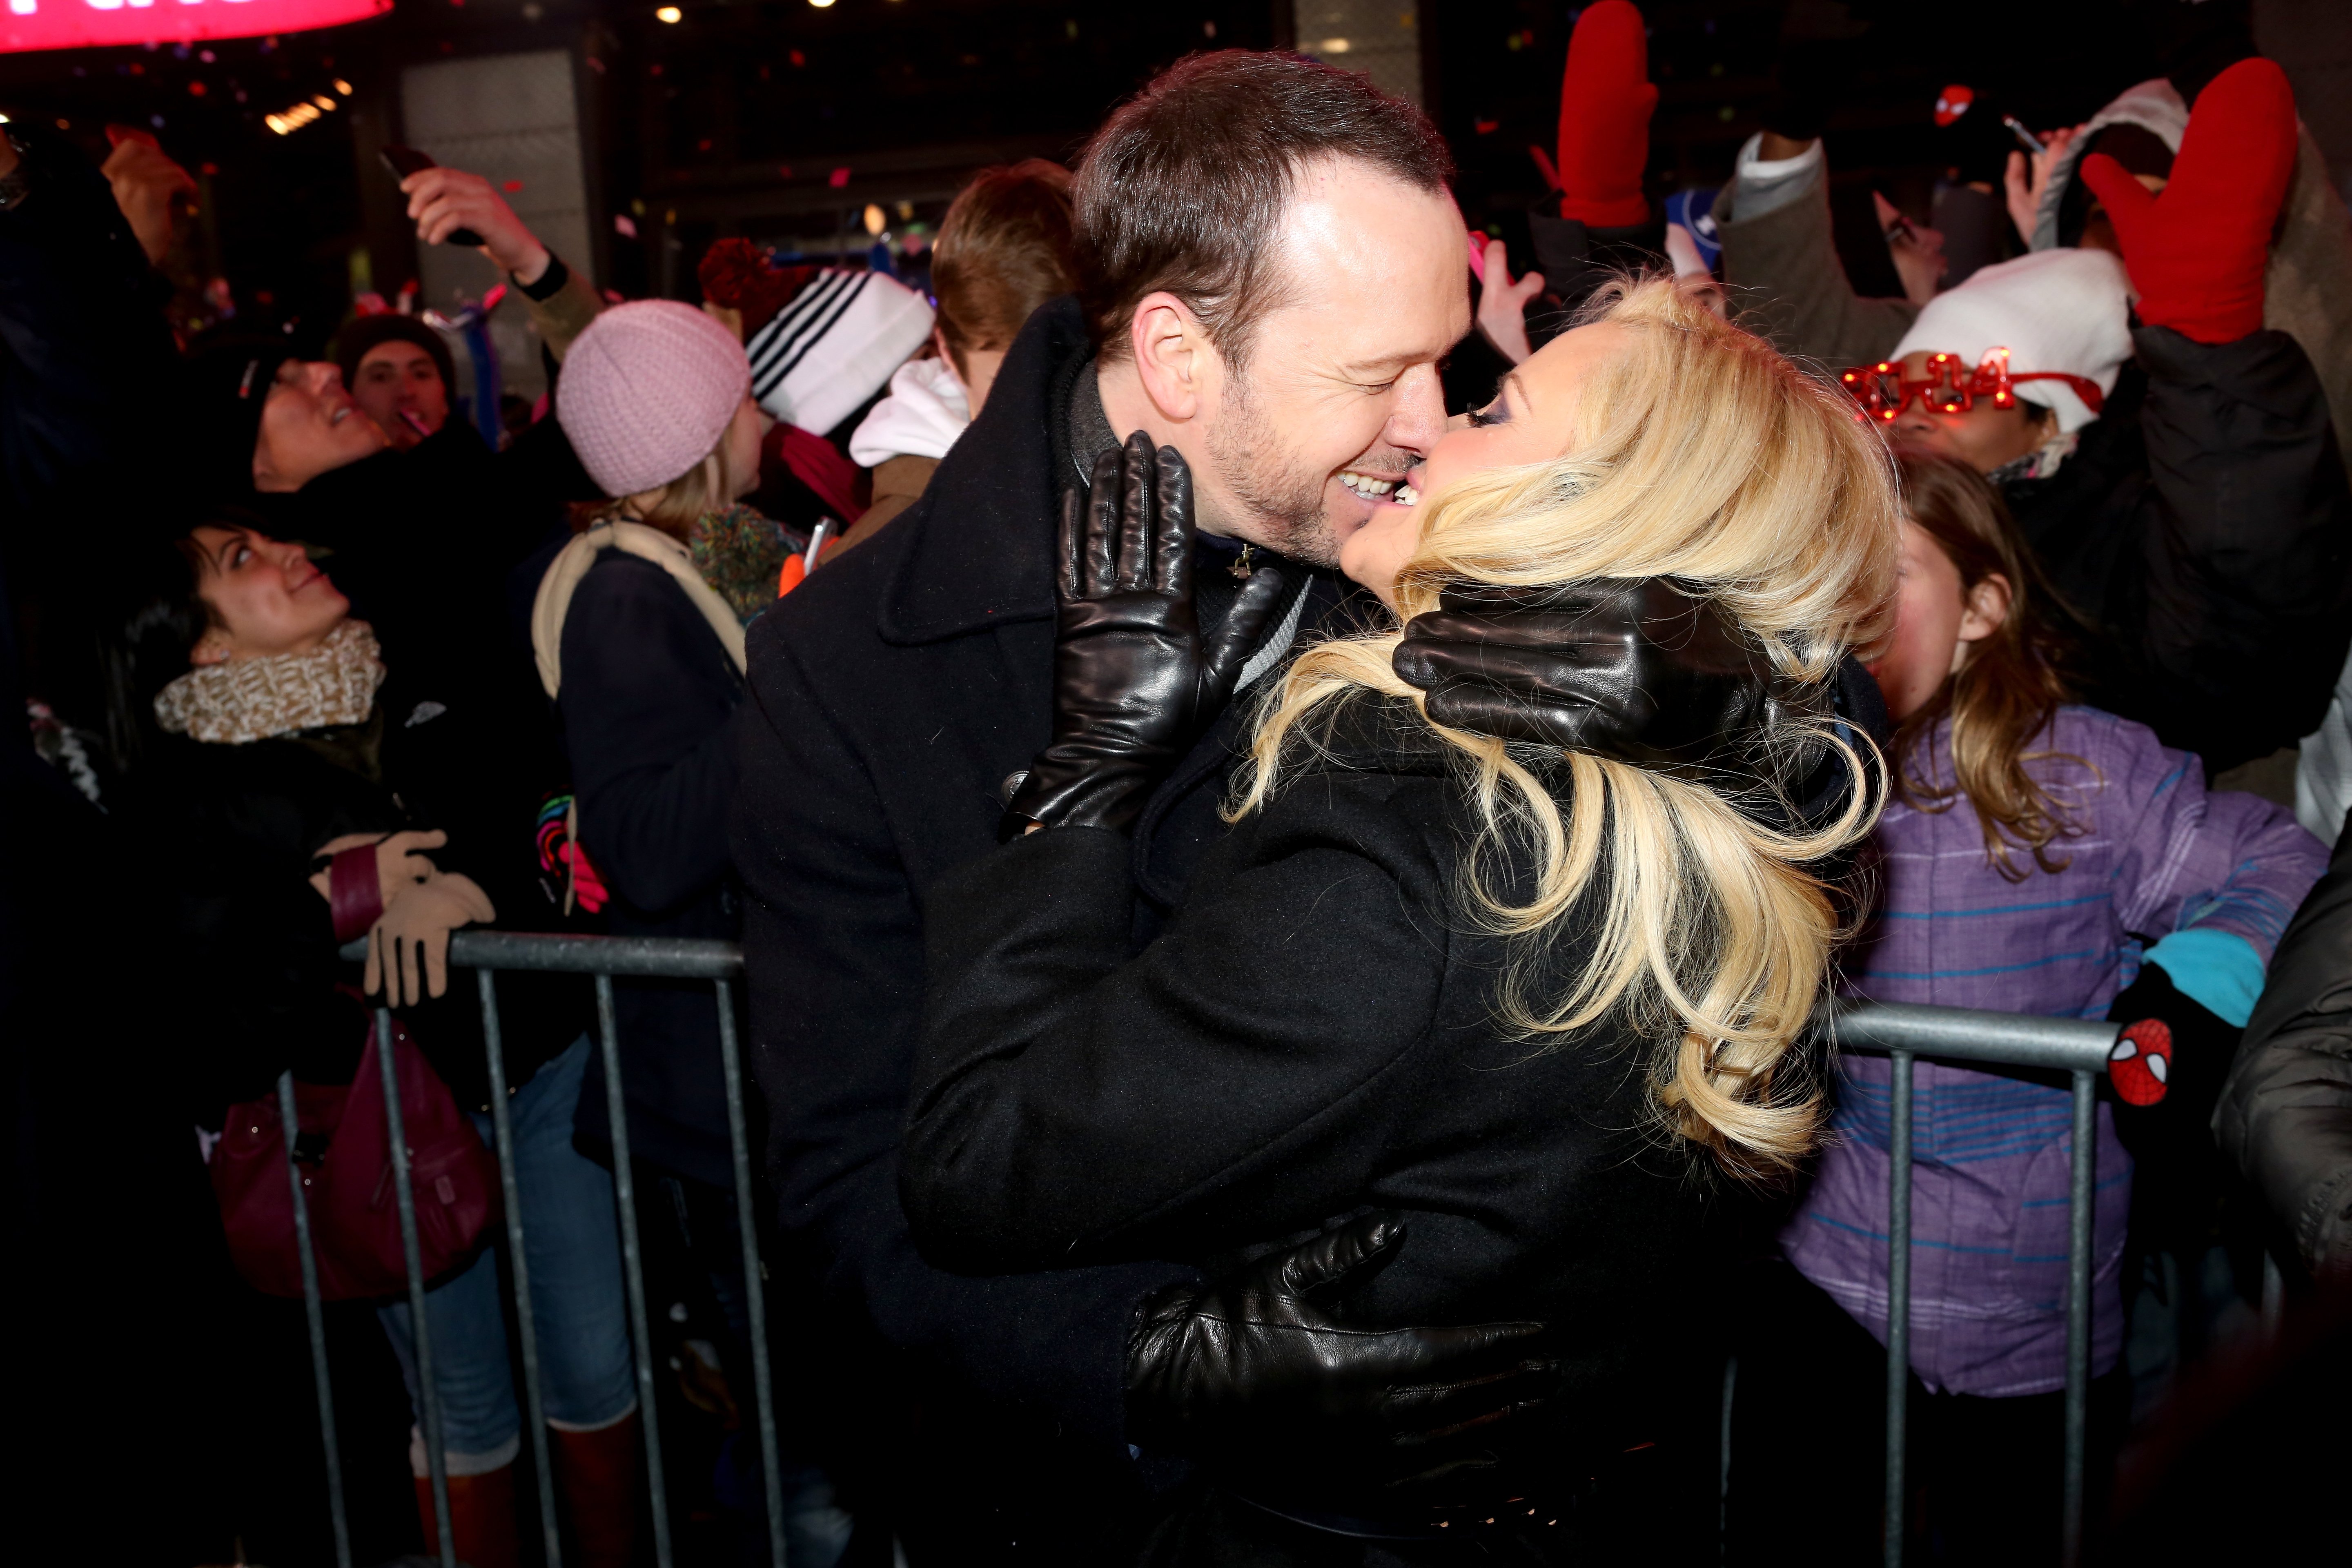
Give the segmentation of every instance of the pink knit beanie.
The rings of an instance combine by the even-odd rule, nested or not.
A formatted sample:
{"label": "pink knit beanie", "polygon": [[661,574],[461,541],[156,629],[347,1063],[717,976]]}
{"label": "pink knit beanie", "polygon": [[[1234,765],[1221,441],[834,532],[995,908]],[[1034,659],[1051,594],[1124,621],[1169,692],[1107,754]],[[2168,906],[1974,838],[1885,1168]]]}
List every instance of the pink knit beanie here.
{"label": "pink knit beanie", "polygon": [[572,346],[562,365],[556,396],[559,421],[587,472],[609,496],[618,498],[654,489],[688,472],[716,447],[750,388],[750,366],[743,348],[730,331],[701,310],[677,301],[648,300],[625,303],[600,313]]}

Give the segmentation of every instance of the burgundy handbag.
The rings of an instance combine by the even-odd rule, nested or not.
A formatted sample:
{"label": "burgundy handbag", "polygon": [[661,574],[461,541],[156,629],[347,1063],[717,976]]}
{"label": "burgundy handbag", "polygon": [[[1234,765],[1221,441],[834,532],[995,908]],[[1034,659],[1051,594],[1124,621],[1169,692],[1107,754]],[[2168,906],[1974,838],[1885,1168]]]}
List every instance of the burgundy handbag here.
{"label": "burgundy handbag", "polygon": [[[296,1083],[299,1152],[321,1294],[329,1300],[402,1296],[408,1287],[373,1025],[353,1080],[348,1087]],[[496,1160],[402,1026],[394,1021],[393,1044],[424,1273],[432,1281],[466,1262],[477,1248],[498,1205]],[[232,1258],[246,1281],[266,1294],[299,1298],[303,1293],[279,1102],[276,1094],[232,1106],[209,1167]]]}

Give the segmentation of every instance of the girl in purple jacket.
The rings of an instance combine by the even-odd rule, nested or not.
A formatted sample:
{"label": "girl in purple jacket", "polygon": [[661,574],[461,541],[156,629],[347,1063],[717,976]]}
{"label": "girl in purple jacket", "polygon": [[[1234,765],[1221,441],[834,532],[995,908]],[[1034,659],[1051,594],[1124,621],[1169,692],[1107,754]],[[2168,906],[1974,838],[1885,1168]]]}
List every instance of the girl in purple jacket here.
{"label": "girl in purple jacket", "polygon": [[[2196,1100],[2189,1080],[2218,1082],[2284,923],[2326,865],[2326,851],[2284,809],[2246,794],[2208,792],[2198,758],[2163,746],[2145,726],[2068,701],[2028,549],[1999,497],[1973,470],[1932,455],[1898,455],[1906,514],[1896,631],[1873,668],[1895,723],[1892,795],[1874,838],[1883,900],[1844,958],[1848,990],[1875,1000],[2083,1017],[2165,1017],[2175,1032],[2174,1099]],[[1912,1476],[1922,1479],[1925,1524],[1950,1561],[2035,1560],[2056,1551],[2064,1369],[2070,1098],[2062,1083],[1920,1061],[1916,1068],[1911,1271]],[[1800,1279],[1781,1278],[1785,1326],[1773,1352],[1741,1355],[1741,1405],[1783,1377],[1805,1382],[1826,1426],[1841,1425],[1824,1392],[1850,1380],[1866,1401],[1882,1401],[1887,1292],[1891,1063],[1882,1057],[1843,1060],[1837,1111],[1814,1181],[1780,1241]],[[2105,1102],[2098,1110],[2092,1349],[2095,1402],[2119,1415],[2123,1265],[2135,1164]],[[1858,1523],[1875,1552],[1878,1422],[1864,1418],[1831,1440],[1855,1445]]]}

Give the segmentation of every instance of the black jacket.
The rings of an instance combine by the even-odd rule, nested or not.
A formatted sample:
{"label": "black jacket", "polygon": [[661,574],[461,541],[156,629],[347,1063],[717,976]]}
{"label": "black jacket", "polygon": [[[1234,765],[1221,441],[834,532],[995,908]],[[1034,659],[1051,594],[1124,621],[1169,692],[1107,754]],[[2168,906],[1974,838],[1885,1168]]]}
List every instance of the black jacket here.
{"label": "black jacket", "polygon": [[[922,498],[870,542],[828,564],[751,628],[751,688],[734,823],[734,858],[743,882],[753,1066],[771,1116],[769,1163],[782,1224],[822,1258],[825,1283],[929,1372],[929,1406],[984,1405],[993,1433],[986,1447],[952,1462],[1020,1471],[1004,1504],[1034,1521],[1104,1503],[1125,1477],[1123,1386],[1126,1340],[1139,1301],[1192,1271],[1150,1261],[975,1279],[932,1266],[917,1254],[898,1199],[898,1146],[922,1001],[922,895],[939,878],[993,848],[1004,780],[1046,743],[1051,718],[1054,501],[1064,471],[1057,397],[1089,351],[1074,300],[1041,308],[1013,347],[981,417],[949,453]],[[1156,800],[1139,848],[1207,837],[1230,755],[1213,740]]]}
{"label": "black jacket", "polygon": [[[202,1106],[265,1096],[282,1069],[311,1081],[348,1081],[367,1031],[368,1007],[339,986],[357,986],[359,972],[340,962],[327,904],[307,881],[318,847],[341,835],[440,827],[450,835],[436,863],[471,877],[490,896],[503,928],[532,930],[546,899],[536,868],[535,799],[527,784],[481,765],[501,720],[498,711],[446,687],[408,685],[396,674],[388,678],[368,722],[234,745],[169,737],[134,774],[121,811],[152,864],[169,866],[172,941],[164,963],[190,1037],[190,1087]],[[504,974],[498,984],[509,1089],[580,1036],[588,1017],[585,983],[577,976]],[[447,994],[402,1016],[463,1109],[483,1109],[488,1093],[477,989],[467,972],[453,972]]]}
{"label": "black jacket", "polygon": [[2083,700],[2151,726],[2167,744],[2200,753],[2210,775],[2290,744],[2319,726],[2352,640],[2352,503],[2323,390],[2305,353],[2284,332],[2263,331],[2229,344],[2200,344],[2165,327],[2135,328],[2136,359],[2073,455],[2050,478],[2007,481],[2002,490],[2058,595],[2080,619]]}
{"label": "black jacket", "polygon": [[303,541],[352,603],[352,615],[371,622],[393,667],[417,679],[475,679],[494,668],[520,723],[544,711],[526,647],[518,647],[507,593],[508,573],[565,529],[564,502],[601,499],[551,416],[529,428],[506,451],[492,455],[471,426],[456,418],[409,451],[386,450],[320,476],[295,493],[243,496],[239,503],[258,511],[275,537]]}
{"label": "black jacket", "polygon": [[2255,1189],[2276,1226],[2313,1274],[2352,1272],[2352,833],[2339,837],[2329,869],[2310,892],[2280,941],[2212,1121],[2222,1152]]}
{"label": "black jacket", "polygon": [[[587,855],[614,897],[605,914],[612,933],[734,940],[740,917],[729,864],[728,810],[737,780],[736,733],[744,685],[720,641],[687,595],[656,564],[608,550],[580,581],[561,635],[562,675],[559,704]],[[616,1014],[634,1156],[730,1191],[733,1179],[713,987],[705,981],[631,980],[616,983]],[[577,1126],[588,1140],[609,1143],[609,1113],[601,1075],[592,1075],[583,1088]]]}
{"label": "black jacket", "polygon": [[[1404,1215],[1408,1241],[1350,1304],[1374,1324],[1535,1320],[1552,1323],[1569,1375],[1552,1437],[1563,1447],[1618,1453],[1683,1419],[1654,1407],[1656,1369],[1683,1359],[1673,1348],[1730,1255],[1728,1219],[1745,1206],[1656,1126],[1644,1046],[1615,1027],[1547,1051],[1496,1023],[1506,944],[1472,928],[1459,905],[1464,851],[1477,831],[1459,768],[1427,727],[1367,701],[1341,723],[1332,762],[1295,778],[1208,854],[1166,931],[1138,954],[1129,943],[1134,886],[1125,838],[1096,828],[1034,833],[941,879],[925,900],[930,987],[900,1186],[919,1246],[944,1266],[978,1271],[1172,1257],[1219,1270],[1244,1248],[1285,1240],[1369,1206]],[[1589,915],[1569,913],[1536,994],[1563,992],[1590,959]]]}

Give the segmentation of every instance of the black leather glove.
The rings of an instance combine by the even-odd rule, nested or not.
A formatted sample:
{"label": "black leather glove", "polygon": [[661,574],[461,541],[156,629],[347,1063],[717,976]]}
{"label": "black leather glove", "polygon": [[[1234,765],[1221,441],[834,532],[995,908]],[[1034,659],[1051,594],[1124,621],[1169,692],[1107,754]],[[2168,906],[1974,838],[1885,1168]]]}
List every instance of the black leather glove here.
{"label": "black leather glove", "polygon": [[1370,1330],[1351,1324],[1307,1298],[1341,1286],[1402,1242],[1405,1227],[1401,1217],[1369,1215],[1260,1260],[1234,1278],[1208,1287],[1172,1287],[1146,1301],[1129,1342],[1126,1407],[1130,1437],[1158,1448],[1242,1462],[1264,1456],[1292,1465],[1313,1461],[1349,1463],[1360,1455],[1375,1469],[1413,1470],[1425,1446],[1533,1408],[1548,1395],[1558,1374],[1554,1363],[1517,1358],[1546,1326],[1531,1321],[1456,1327]]}
{"label": "black leather glove", "polygon": [[1772,776],[1760,741],[1776,727],[1831,711],[1830,690],[1783,678],[1717,603],[1688,597],[1661,579],[1595,582],[1564,589],[1447,588],[1438,611],[1414,617],[1391,660],[1398,676],[1425,691],[1429,719],[1450,728],[1586,752],[1717,783],[1764,782],[1785,789],[1797,782]]}
{"label": "black leather glove", "polygon": [[1011,796],[999,835],[1009,839],[1033,824],[1129,829],[1156,787],[1221,711],[1246,658],[1294,584],[1276,568],[1254,572],[1213,637],[1200,633],[1192,592],[1193,530],[1189,468],[1175,448],[1159,449],[1139,430],[1122,448],[1097,458],[1089,493],[1066,492],[1060,518],[1053,739]]}

